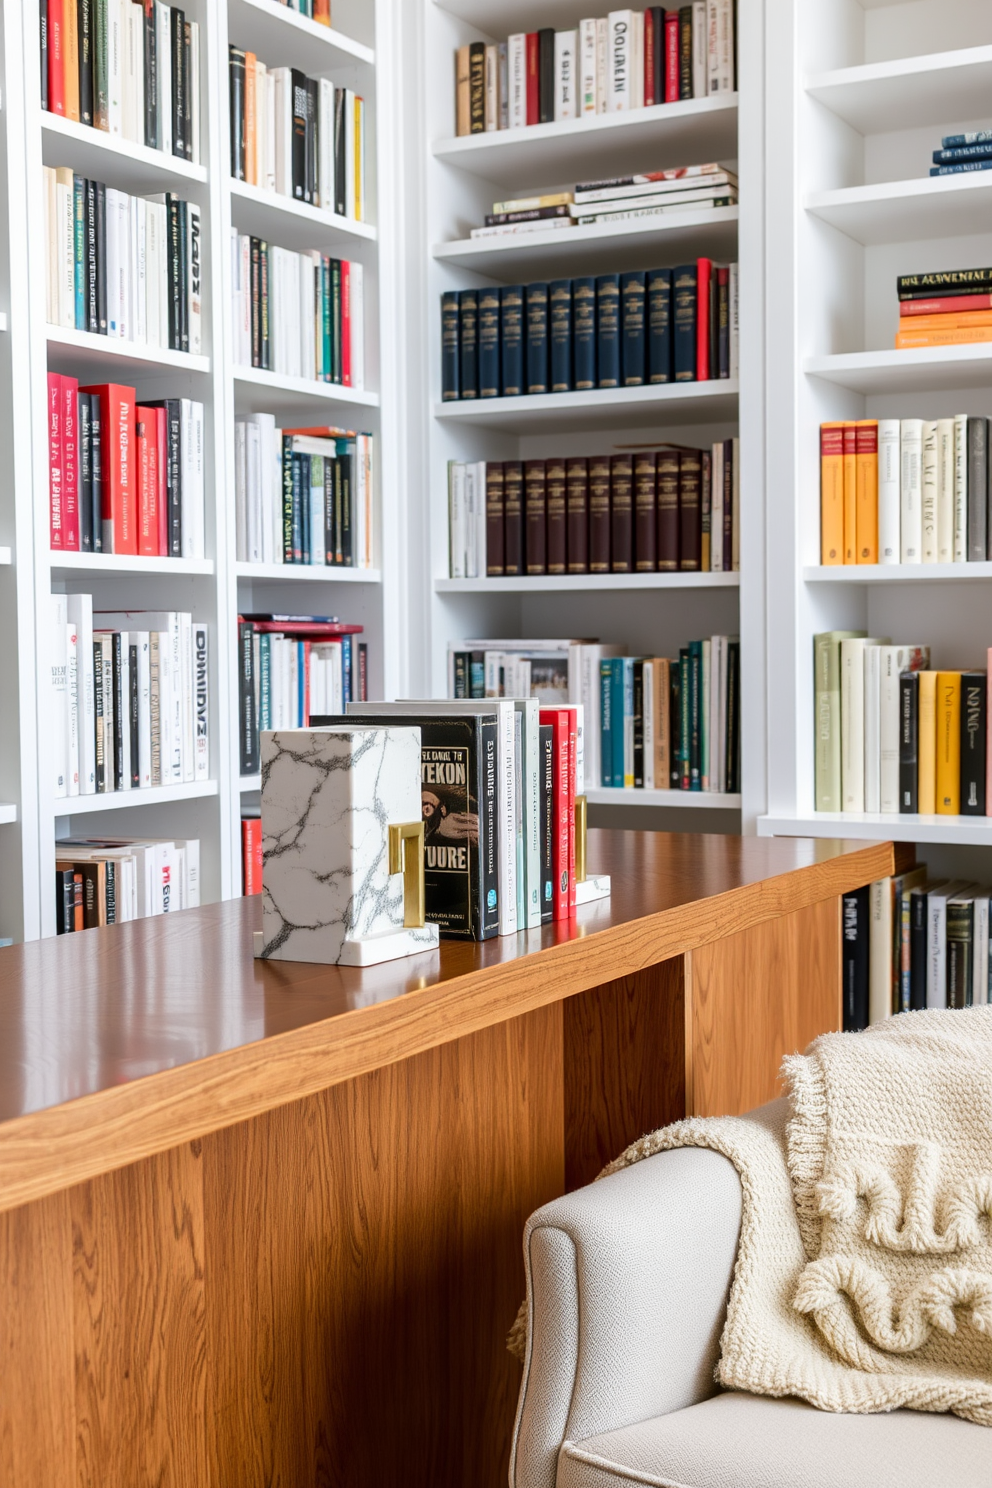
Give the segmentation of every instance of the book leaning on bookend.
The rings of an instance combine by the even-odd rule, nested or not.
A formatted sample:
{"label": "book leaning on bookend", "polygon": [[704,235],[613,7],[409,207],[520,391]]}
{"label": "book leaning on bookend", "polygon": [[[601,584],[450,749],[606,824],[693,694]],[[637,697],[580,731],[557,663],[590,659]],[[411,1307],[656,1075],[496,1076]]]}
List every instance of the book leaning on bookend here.
{"label": "book leaning on bookend", "polygon": [[391,716],[389,703],[372,708],[360,703],[343,715],[312,716],[312,728],[380,724],[387,716],[421,729],[422,813],[425,831],[425,886],[427,923],[437,925],[440,935],[481,941],[499,934],[497,775],[498,726],[495,712],[463,717],[398,710]]}

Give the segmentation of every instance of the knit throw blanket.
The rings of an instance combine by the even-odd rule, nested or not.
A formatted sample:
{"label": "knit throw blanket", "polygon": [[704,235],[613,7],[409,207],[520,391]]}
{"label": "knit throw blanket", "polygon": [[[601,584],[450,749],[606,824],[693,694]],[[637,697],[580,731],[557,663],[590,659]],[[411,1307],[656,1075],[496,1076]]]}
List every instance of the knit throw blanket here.
{"label": "knit throw blanket", "polygon": [[[660,1151],[685,1146],[711,1147],[732,1160],[742,1180],[743,1202],[741,1237],[716,1378],[726,1388],[773,1396],[794,1396],[833,1412],[874,1413],[902,1407],[955,1414],[992,1427],[992,1007],[904,1014],[858,1035],[826,1034],[783,1065],[792,1114],[781,1101],[743,1118],[689,1119],[642,1138],[605,1170],[608,1174]],[[519,1344],[527,1323],[523,1317],[510,1341]]]}

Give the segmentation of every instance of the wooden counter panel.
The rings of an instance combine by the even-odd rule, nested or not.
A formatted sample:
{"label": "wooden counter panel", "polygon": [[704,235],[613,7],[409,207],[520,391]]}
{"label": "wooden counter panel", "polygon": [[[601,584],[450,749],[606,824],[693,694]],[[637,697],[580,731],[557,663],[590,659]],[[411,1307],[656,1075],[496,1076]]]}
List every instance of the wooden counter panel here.
{"label": "wooden counter panel", "polygon": [[249,938],[260,907],[248,900],[0,952],[0,1115],[0,1210],[20,1204],[583,991],[617,980],[891,872],[892,844],[595,832],[590,834],[590,868],[613,874],[613,899],[581,909],[576,921],[481,944],[444,942],[440,953],[361,972],[299,964],[254,963]]}

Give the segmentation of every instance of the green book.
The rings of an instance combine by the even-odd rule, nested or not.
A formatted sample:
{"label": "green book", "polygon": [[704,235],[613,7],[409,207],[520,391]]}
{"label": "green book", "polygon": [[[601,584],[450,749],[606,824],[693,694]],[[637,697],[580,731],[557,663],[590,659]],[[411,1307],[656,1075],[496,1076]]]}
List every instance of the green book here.
{"label": "green book", "polygon": [[93,122],[96,127],[105,131],[109,130],[109,82],[108,41],[109,37],[108,0],[95,0],[95,23],[92,41],[93,53],[93,96],[94,112]]}
{"label": "green book", "polygon": [[814,666],[815,810],[836,812],[842,810],[841,767],[841,730],[840,649],[842,640],[866,637],[866,631],[827,631],[814,636]]}

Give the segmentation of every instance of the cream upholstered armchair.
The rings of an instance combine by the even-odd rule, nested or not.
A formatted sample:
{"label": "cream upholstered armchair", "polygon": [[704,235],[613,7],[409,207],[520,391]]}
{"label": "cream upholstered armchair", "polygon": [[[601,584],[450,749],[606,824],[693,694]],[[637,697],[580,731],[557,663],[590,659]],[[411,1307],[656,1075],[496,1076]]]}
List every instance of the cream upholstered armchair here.
{"label": "cream upholstered armchair", "polygon": [[644,1483],[662,1488],[992,1488],[992,1430],[953,1417],[901,1410],[881,1416],[825,1414],[804,1403],[719,1391],[713,1378],[737,1247],[741,1212],[741,1185],[732,1163],[713,1151],[687,1148],[658,1154],[537,1210],[526,1226],[524,1246],[528,1278],[529,1338],[511,1457],[510,1488],[622,1488]]}

